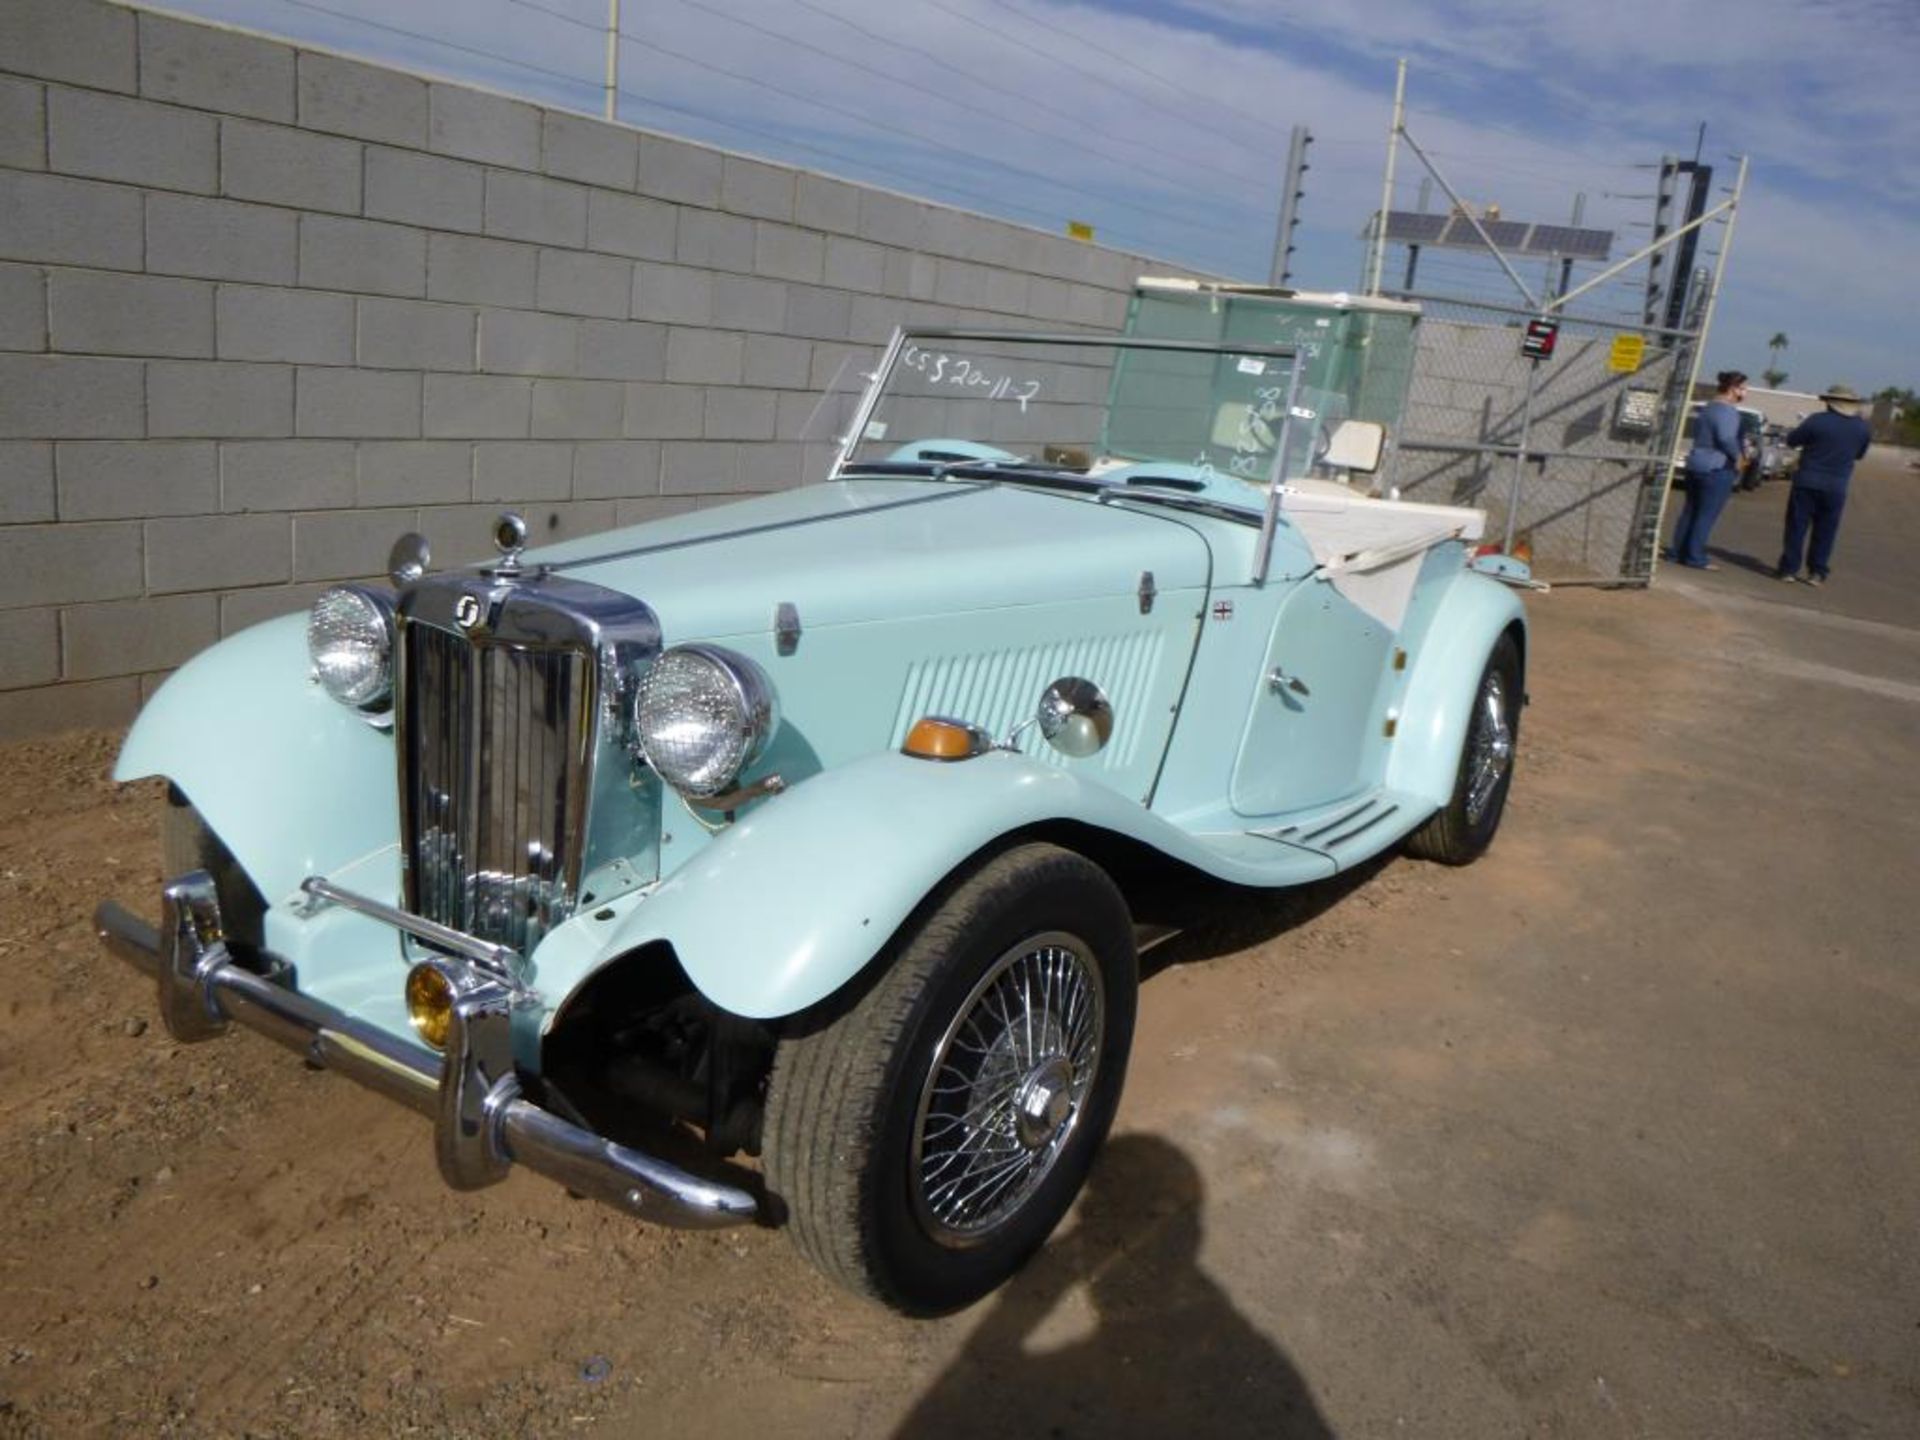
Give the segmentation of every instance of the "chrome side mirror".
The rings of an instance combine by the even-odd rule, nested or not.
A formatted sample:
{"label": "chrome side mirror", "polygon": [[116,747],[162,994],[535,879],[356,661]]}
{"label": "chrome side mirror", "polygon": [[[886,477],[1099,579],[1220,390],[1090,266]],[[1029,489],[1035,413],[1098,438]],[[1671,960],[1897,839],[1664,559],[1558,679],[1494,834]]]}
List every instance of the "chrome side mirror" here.
{"label": "chrome side mirror", "polygon": [[1034,719],[1043,737],[1060,752],[1072,758],[1084,758],[1100,752],[1110,740],[1113,727],[1113,712],[1110,702],[1095,683],[1078,677],[1063,677],[1049,685],[1040,700]]}
{"label": "chrome side mirror", "polygon": [[404,586],[416,582],[424,576],[430,564],[430,550],[426,537],[416,532],[405,532],[394,543],[388,556],[388,576],[396,586]]}

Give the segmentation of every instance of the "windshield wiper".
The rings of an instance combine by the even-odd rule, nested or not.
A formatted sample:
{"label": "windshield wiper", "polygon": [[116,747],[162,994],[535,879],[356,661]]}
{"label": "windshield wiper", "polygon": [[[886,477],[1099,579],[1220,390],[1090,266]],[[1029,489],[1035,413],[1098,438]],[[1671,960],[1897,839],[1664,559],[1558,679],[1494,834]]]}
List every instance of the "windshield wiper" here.
{"label": "windshield wiper", "polygon": [[842,469],[841,476],[858,474],[923,476],[934,479],[953,478],[971,480],[1008,480],[1016,483],[1071,490],[1080,493],[1097,493],[1107,488],[1103,483],[1077,472],[1038,462],[1014,460],[968,460],[950,461],[873,461],[852,463]]}
{"label": "windshield wiper", "polygon": [[1203,514],[1257,527],[1261,525],[1263,517],[1260,513],[1215,500],[1175,491],[1145,487],[1135,488],[1123,484],[1102,487],[1098,498],[1101,503],[1118,500],[1132,502],[1150,503]]}

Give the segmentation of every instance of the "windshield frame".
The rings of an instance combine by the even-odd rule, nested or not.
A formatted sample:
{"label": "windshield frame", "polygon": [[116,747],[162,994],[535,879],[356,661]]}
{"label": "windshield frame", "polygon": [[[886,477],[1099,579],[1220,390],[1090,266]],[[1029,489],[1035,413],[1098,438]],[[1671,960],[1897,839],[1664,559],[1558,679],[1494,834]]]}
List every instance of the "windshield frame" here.
{"label": "windshield frame", "polygon": [[[994,343],[1005,342],[1054,346],[1237,355],[1287,362],[1287,392],[1266,485],[1266,500],[1251,583],[1258,585],[1266,580],[1272,543],[1277,524],[1285,469],[1290,452],[1303,369],[1298,346],[1165,339],[1096,332],[1065,333],[1000,330],[965,327],[896,327],[840,441],[825,479],[840,480],[847,470],[854,450],[864,435],[908,343],[915,341]],[[1017,472],[1009,470],[1009,478],[1017,478]]]}

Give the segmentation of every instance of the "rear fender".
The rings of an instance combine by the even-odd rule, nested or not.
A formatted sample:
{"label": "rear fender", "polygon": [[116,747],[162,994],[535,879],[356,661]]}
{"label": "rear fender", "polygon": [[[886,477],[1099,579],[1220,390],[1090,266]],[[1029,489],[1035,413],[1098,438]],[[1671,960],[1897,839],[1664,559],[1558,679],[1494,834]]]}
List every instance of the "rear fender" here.
{"label": "rear fender", "polygon": [[1479,681],[1493,647],[1507,630],[1515,629],[1524,662],[1526,647],[1525,610],[1512,588],[1464,569],[1452,582],[1429,619],[1425,632],[1408,647],[1414,657],[1388,766],[1386,787],[1427,800],[1437,810],[1450,802]]}
{"label": "rear fender", "polygon": [[250,628],[201,653],[167,680],[137,718],[114,769],[118,781],[164,775],[183,792],[271,904],[283,902],[309,874],[324,874],[398,839],[398,803],[391,739],[309,682],[303,615],[290,615]]}

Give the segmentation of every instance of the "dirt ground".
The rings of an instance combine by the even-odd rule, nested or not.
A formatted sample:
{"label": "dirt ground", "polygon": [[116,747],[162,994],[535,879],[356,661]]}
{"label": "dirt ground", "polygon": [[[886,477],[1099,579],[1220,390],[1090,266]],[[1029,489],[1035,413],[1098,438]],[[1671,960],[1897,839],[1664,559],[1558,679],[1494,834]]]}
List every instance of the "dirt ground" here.
{"label": "dirt ground", "polygon": [[250,1036],[182,1048],[159,1027],[148,985],[95,949],[86,916],[101,894],[157,908],[156,791],[105,779],[118,737],[91,733],[0,749],[0,974],[0,1435],[1043,1435],[1911,1437],[1920,1430],[1920,966],[1913,899],[1920,848],[1920,473],[1887,456],[1861,477],[1832,585],[1817,592],[1768,581],[1783,491],[1739,497],[1721,527],[1723,570],[1666,579],[1649,592],[1559,591],[1539,598],[1520,771],[1505,830],[1482,864],[1454,871],[1399,859],[1289,897],[1203,890],[1204,925],[1156,954],[1120,1124],[1079,1210],[1034,1265],[999,1295],[947,1321],[902,1322],[833,1291],[770,1230],[688,1235],[643,1228],[528,1176],[473,1196],[442,1188],[421,1121]]}

